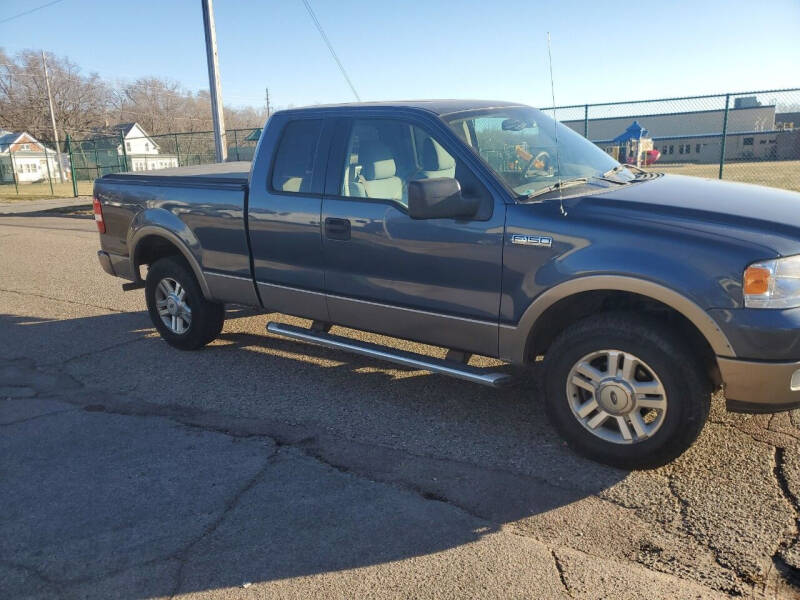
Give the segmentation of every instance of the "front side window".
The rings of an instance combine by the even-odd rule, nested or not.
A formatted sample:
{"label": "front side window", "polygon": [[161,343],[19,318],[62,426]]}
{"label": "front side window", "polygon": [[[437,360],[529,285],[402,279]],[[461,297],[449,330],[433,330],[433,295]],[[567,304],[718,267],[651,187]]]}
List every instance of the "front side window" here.
{"label": "front side window", "polygon": [[[478,152],[483,159],[508,186],[521,196],[529,195],[549,187],[561,179],[598,177],[620,165],[617,161],[571,129],[555,121],[538,110],[528,107],[510,107],[444,115],[444,120],[459,137]],[[614,176],[628,181],[634,178],[633,174],[624,169]]]}
{"label": "front side window", "polygon": [[396,120],[374,119],[354,120],[348,140],[342,177],[341,192],[342,196],[393,200],[407,206],[407,189],[409,181],[436,178],[456,178],[456,159],[432,136],[424,130],[412,124]]}
{"label": "front side window", "polygon": [[321,190],[312,189],[312,177],[318,141],[322,126],[322,121],[318,119],[311,120],[303,119],[289,122],[284,129],[276,151],[272,173],[271,186],[274,191],[293,193],[320,193]]}

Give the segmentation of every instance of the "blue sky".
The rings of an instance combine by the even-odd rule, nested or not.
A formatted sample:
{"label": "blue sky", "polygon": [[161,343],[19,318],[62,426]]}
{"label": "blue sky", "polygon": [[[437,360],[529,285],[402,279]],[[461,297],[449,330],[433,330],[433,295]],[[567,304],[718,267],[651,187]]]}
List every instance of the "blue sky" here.
{"label": "blue sky", "polygon": [[[567,104],[800,86],[800,0],[747,1],[663,0],[659,2],[545,1],[539,2],[331,0],[311,0],[313,7],[363,100],[418,98],[496,98],[543,106],[551,104],[545,32],[551,31],[556,103]],[[67,0],[0,25],[0,45],[11,53],[24,48],[42,49],[71,58],[87,72],[95,71],[111,81],[153,75],[175,79],[191,90],[208,88],[200,0],[137,0],[131,3],[108,0]],[[224,101],[231,105],[263,105],[264,87],[269,86],[273,106],[354,100],[300,0],[214,0]],[[3,0],[0,4],[0,20],[42,4],[46,0]]]}

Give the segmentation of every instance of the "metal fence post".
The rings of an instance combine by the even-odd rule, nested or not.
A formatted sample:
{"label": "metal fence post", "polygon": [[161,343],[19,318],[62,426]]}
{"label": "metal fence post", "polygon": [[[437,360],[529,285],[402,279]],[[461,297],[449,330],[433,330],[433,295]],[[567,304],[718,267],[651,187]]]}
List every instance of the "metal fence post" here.
{"label": "metal fence post", "polygon": [[17,176],[16,165],[14,159],[12,146],[9,146],[9,154],[11,162],[12,172],[15,188],[16,195],[19,195],[19,188]]}
{"label": "metal fence post", "polygon": [[730,93],[726,94],[723,124],[719,171],[718,178],[723,179],[723,172],[726,148],[726,141],[728,122],[729,111]]}
{"label": "metal fence post", "polygon": [[96,175],[95,179],[102,177],[103,174],[99,162],[97,150],[97,142],[96,138],[93,142],[94,160]]}
{"label": "metal fence post", "polygon": [[[125,140],[124,135],[122,131],[119,132],[120,141],[124,162],[124,169],[126,172],[129,171],[128,159],[127,154],[127,150],[125,144]],[[118,160],[119,162],[119,157]]]}
{"label": "metal fence post", "polygon": [[77,182],[75,174],[71,141],[71,137],[67,133],[65,143],[66,141],[66,148],[69,160],[70,176],[72,182],[73,192],[73,197],[78,197],[78,193]]}
{"label": "metal fence post", "polygon": [[589,106],[587,103],[584,107],[584,137],[588,139],[589,111]]}
{"label": "metal fence post", "polygon": [[179,146],[178,133],[174,134],[175,142],[175,148],[177,160],[177,166],[181,167],[180,158],[180,153]]}
{"label": "metal fence post", "polygon": [[234,145],[236,152],[236,160],[238,161],[240,160],[239,153],[238,141],[237,134],[237,130],[235,129],[233,130],[234,136]]}

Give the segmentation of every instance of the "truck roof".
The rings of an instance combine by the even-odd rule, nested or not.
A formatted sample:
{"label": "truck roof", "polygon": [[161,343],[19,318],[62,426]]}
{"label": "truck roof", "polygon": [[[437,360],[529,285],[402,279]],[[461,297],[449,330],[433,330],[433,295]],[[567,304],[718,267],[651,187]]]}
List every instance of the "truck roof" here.
{"label": "truck roof", "polygon": [[443,115],[478,109],[518,106],[525,106],[517,103],[507,101],[485,100],[451,99],[431,99],[424,100],[386,101],[331,104],[324,104],[286,109],[278,112],[291,112],[321,110],[343,110],[381,108],[402,108],[422,110],[439,115]]}

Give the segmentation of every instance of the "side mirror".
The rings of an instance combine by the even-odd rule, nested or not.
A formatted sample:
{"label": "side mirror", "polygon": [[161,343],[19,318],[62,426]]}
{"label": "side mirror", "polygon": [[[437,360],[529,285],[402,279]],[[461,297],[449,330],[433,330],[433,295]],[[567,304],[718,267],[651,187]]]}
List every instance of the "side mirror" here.
{"label": "side mirror", "polygon": [[457,218],[466,218],[473,217],[478,211],[478,199],[464,199],[461,194],[461,188],[458,180],[451,178],[431,178],[433,179],[413,180],[408,183],[408,211],[411,218],[416,219]]}

